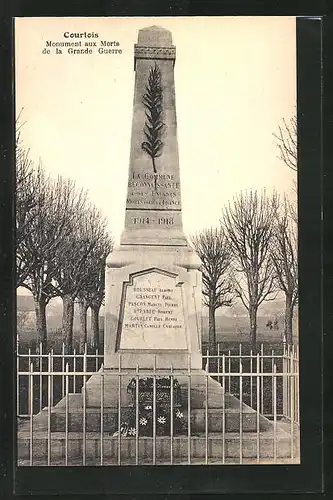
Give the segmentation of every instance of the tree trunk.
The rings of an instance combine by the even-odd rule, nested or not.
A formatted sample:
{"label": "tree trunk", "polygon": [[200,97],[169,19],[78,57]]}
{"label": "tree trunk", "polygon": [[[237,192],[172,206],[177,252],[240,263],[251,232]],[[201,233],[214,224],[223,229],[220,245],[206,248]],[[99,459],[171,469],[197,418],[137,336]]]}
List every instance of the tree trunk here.
{"label": "tree trunk", "polygon": [[70,294],[67,294],[62,297],[63,305],[63,317],[62,322],[63,336],[65,344],[65,350],[66,354],[71,354],[73,351],[73,331],[74,309],[74,300]]}
{"label": "tree trunk", "polygon": [[214,354],[216,349],[216,328],[215,313],[215,309],[213,305],[214,304],[209,304],[209,350],[210,350],[212,354]]}
{"label": "tree trunk", "polygon": [[99,307],[91,307],[91,324],[92,328],[93,348],[95,349],[99,349]]}
{"label": "tree trunk", "polygon": [[83,353],[84,349],[84,346],[87,342],[87,315],[88,305],[86,300],[84,299],[80,299],[78,303],[79,307],[79,312],[80,334],[80,342],[81,350]]}
{"label": "tree trunk", "polygon": [[38,342],[37,349],[39,349],[39,343],[42,343],[42,348],[45,352],[47,345],[47,334],[46,311],[46,302],[44,298],[34,296],[35,307],[36,319],[37,341]]}
{"label": "tree trunk", "polygon": [[293,312],[294,308],[292,299],[292,295],[286,294],[285,305],[285,332],[284,330],[285,337],[287,344],[292,344],[293,338],[292,339],[292,334],[293,324],[292,326],[293,318]]}
{"label": "tree trunk", "polygon": [[249,313],[250,323],[250,340],[252,349],[254,350],[256,349],[257,333],[257,307],[252,305],[253,306],[250,305]]}

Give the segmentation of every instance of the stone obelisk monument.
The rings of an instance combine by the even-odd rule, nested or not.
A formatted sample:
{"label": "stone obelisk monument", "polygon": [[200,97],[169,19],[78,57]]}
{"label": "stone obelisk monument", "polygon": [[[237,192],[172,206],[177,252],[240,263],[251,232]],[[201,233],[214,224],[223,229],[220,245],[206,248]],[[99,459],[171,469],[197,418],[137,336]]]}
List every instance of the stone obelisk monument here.
{"label": "stone obelisk monument", "polygon": [[[119,366],[119,354],[121,354],[121,365],[124,370],[149,369],[166,369],[188,370],[189,362],[192,370],[202,370],[201,341],[201,308],[202,298],[200,260],[183,233],[175,99],[174,69],[176,52],[170,32],[160,27],[153,26],[139,31],[138,41],[134,49],[135,83],[129,173],[125,217],[125,225],[119,244],[107,258],[105,311],[104,354],[105,405],[113,406],[117,397],[117,379],[111,375]],[[87,401],[90,406],[99,405],[99,377],[91,377],[87,384]],[[198,384],[204,383],[204,376],[196,378]],[[122,377],[126,394],[126,377]]]}

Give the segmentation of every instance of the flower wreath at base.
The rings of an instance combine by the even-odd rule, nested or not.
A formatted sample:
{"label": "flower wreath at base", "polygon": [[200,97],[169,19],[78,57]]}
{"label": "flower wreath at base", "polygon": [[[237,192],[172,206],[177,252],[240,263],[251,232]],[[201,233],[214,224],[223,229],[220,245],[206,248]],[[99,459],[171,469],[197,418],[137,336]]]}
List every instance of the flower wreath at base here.
{"label": "flower wreath at base", "polygon": [[[153,378],[144,378],[138,379],[134,377],[128,384],[127,391],[131,396],[132,401],[123,416],[120,427],[120,432],[122,436],[134,436],[138,433],[139,436],[147,436],[152,437],[154,430],[154,413],[153,409],[154,403],[153,399],[154,385]],[[155,390],[155,428],[156,436],[170,436],[172,431],[174,435],[181,434],[185,434],[187,430],[187,424],[184,417],[184,413],[181,411],[180,396],[180,386],[177,379],[173,379],[173,407],[171,413],[171,377],[167,378],[160,378],[156,377]],[[118,430],[112,435],[117,436]],[[138,412],[136,410],[137,406]]]}

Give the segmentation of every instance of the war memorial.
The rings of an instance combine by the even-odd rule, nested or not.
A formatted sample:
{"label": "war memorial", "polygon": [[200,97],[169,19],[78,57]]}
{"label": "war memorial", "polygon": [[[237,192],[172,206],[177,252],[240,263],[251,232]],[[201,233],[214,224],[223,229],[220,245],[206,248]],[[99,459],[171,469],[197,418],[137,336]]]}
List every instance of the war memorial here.
{"label": "war memorial", "polygon": [[[201,338],[202,282],[199,259],[183,232],[181,190],[178,153],[174,71],[176,52],[170,31],[153,26],[139,30],[137,43],[134,48],[134,62],[135,80],[129,169],[124,228],[119,242],[107,259],[103,366],[99,371],[86,377],[81,393],[69,393],[53,406],[49,405],[18,429],[18,459],[31,465],[110,465],[175,463],[179,464],[238,463],[245,459],[256,464],[259,458],[274,461],[293,456],[294,436],[263,416],[258,405],[252,408],[226,390],[226,376],[212,376],[203,368]],[[167,431],[163,432],[162,427],[168,421]],[[225,373],[226,367],[220,366],[221,373]]]}

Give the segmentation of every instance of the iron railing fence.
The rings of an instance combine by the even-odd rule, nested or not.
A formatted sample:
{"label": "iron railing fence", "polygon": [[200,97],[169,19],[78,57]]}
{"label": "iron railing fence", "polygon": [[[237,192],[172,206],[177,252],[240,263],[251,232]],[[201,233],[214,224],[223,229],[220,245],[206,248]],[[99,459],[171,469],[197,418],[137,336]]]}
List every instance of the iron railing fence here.
{"label": "iron railing fence", "polygon": [[[88,347],[86,343],[82,352],[78,352],[74,349],[72,354],[65,354],[65,343],[62,344],[61,352],[57,352],[52,349],[48,352],[43,352],[42,343],[38,347],[37,352],[34,352],[29,348],[27,353],[17,353],[17,390],[16,404],[17,416],[22,417],[27,416],[30,398],[32,398],[33,415],[41,411],[43,407],[47,405],[50,397],[52,407],[59,402],[65,396],[66,388],[66,365],[68,365],[69,372],[74,374],[68,377],[68,389],[70,393],[80,393],[82,389],[84,381],[84,375],[79,373],[87,373],[87,377],[99,370],[103,362],[104,356],[97,351],[88,353]],[[30,392],[28,375],[23,375],[31,370],[31,365],[34,373],[38,373],[34,378]],[[52,372],[49,383],[47,375]],[[50,395],[47,393],[50,386]]]}
{"label": "iron railing fence", "polygon": [[[245,403],[253,408],[257,408],[257,396],[259,400],[260,413],[268,418],[273,418],[274,394],[274,380],[273,371],[276,370],[276,394],[277,414],[278,418],[284,417],[290,419],[293,414],[294,422],[299,424],[299,350],[297,345],[284,345],[278,354],[273,348],[265,350],[263,343],[256,353],[251,349],[243,353],[242,344],[239,345],[237,350],[223,350],[218,343],[215,353],[211,354],[208,348],[202,356],[203,367],[210,375],[221,383],[224,374],[226,392],[239,397],[241,391]],[[259,391],[257,389],[257,379],[256,374],[260,372]],[[239,377],[242,370],[242,378]],[[240,380],[243,385],[240,387]]]}
{"label": "iron railing fence", "polygon": [[[167,370],[147,370],[137,367],[134,378],[132,417],[128,420],[128,410],[122,406],[121,381],[134,373],[122,368],[120,354],[118,370],[112,373],[118,387],[118,397],[117,410],[111,414],[104,401],[104,389],[105,373],[102,354],[88,354],[86,346],[83,354],[56,354],[52,351],[43,354],[41,346],[38,353],[18,354],[17,369],[18,460],[23,465],[106,465],[152,463],[190,463],[296,463],[299,459],[299,430],[298,349],[294,347],[285,347],[282,354],[275,354],[273,350],[267,353],[262,346],[259,352],[243,354],[241,345],[238,353],[203,353],[204,379],[204,403],[202,409],[195,408],[191,398],[191,389],[199,372],[191,370],[190,357],[187,371]],[[86,381],[98,372],[100,384],[100,400],[97,414],[93,416],[86,403]],[[142,415],[140,403],[140,379],[151,378],[151,408]],[[158,382],[161,377],[169,379],[170,383],[168,404],[161,419],[161,407],[158,402]],[[186,376],[185,391],[188,396],[181,409],[174,404],[174,380]],[[217,411],[209,404],[210,378],[215,379],[222,387],[220,406]],[[76,424],[70,408],[70,399],[72,394],[82,394],[82,407],[78,412]],[[63,401],[62,423],[55,421],[54,406]],[[35,419],[44,412],[44,422],[42,436]],[[181,429],[177,428],[176,415],[181,415],[184,424]],[[144,433],[145,420],[151,422],[150,434]],[[168,425],[166,434],[160,433],[164,418]],[[40,443],[45,443],[41,453]],[[95,422],[91,428],[91,418]]]}

